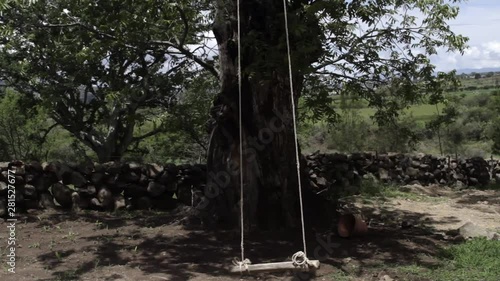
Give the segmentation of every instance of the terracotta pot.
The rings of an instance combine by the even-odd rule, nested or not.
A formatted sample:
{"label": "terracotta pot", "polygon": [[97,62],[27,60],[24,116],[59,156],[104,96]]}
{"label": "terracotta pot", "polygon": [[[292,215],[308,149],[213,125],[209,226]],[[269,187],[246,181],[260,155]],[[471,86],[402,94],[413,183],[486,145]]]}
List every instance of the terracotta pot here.
{"label": "terracotta pot", "polygon": [[367,232],[368,228],[366,222],[358,215],[348,214],[344,214],[340,216],[338,224],[338,232],[339,236],[345,238],[357,235],[361,235]]}
{"label": "terracotta pot", "polygon": [[355,223],[353,233],[353,235],[361,235],[365,234],[368,230],[368,227],[366,223],[360,215],[355,215]]}

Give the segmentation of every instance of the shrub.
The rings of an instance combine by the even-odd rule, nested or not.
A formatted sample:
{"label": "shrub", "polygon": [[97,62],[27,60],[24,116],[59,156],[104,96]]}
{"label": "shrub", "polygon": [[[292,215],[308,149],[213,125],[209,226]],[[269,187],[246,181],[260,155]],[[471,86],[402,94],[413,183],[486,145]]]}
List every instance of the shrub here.
{"label": "shrub", "polygon": [[466,123],[464,120],[462,123],[462,127],[463,135],[465,140],[478,141],[482,140],[486,137],[485,130],[486,132],[487,122],[474,121]]}
{"label": "shrub", "polygon": [[332,126],[327,136],[326,140],[327,148],[345,152],[349,152],[362,151],[366,149],[368,139],[372,130],[371,125],[365,120],[354,110],[346,110],[338,123]]}
{"label": "shrub", "polygon": [[483,107],[487,106],[490,101],[491,97],[491,94],[487,93],[484,93],[480,94],[472,95],[466,98],[462,101],[462,104],[470,108],[471,107]]}
{"label": "shrub", "polygon": [[0,153],[3,160],[9,161],[14,159],[29,160],[37,160],[42,158],[46,151],[43,145],[46,139],[45,130],[48,126],[48,117],[42,109],[30,105],[28,100],[18,93],[7,88],[0,101],[0,141],[2,148]]}
{"label": "shrub", "polygon": [[463,113],[463,122],[464,124],[476,122],[482,123],[490,121],[494,117],[494,113],[492,111],[488,110],[483,107],[475,107]]}
{"label": "shrub", "polygon": [[492,147],[492,152],[496,154],[500,154],[500,117],[497,117],[497,118],[493,120],[490,126],[489,130],[490,138],[493,142]]}
{"label": "shrub", "polygon": [[424,137],[425,128],[416,121],[414,117],[410,115],[401,120],[396,123],[384,125],[378,128],[374,134],[373,139],[370,146],[370,150],[375,150],[381,152],[400,152],[405,153],[413,151],[418,141]]}
{"label": "shrub", "polygon": [[451,153],[456,155],[454,156],[457,156],[461,150],[463,144],[465,140],[465,135],[461,124],[457,123],[454,123],[447,126],[444,131],[444,138],[445,142],[444,151],[446,153]]}

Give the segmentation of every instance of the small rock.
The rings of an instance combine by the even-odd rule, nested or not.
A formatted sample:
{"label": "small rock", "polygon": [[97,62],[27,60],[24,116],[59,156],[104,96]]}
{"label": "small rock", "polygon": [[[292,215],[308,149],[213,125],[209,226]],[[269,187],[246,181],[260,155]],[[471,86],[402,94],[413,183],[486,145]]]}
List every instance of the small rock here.
{"label": "small rock", "polygon": [[389,173],[386,169],[382,168],[379,168],[379,172],[378,170],[380,180],[385,181],[390,179],[389,174]]}
{"label": "small rock", "polygon": [[465,187],[465,185],[462,181],[458,180],[457,180],[455,184],[455,188],[460,189],[466,188]]}
{"label": "small rock", "polygon": [[406,174],[411,177],[415,177],[419,174],[419,170],[415,168],[411,167],[408,167],[406,170]]}
{"label": "small rock", "polygon": [[52,194],[58,204],[65,208],[70,208],[72,205],[72,193],[73,191],[67,186],[60,183],[55,183],[52,187]]}
{"label": "small rock", "polygon": [[495,239],[498,235],[497,233],[493,232],[469,222],[468,222],[458,229],[459,235],[465,239],[468,239],[480,237],[484,237],[490,240],[491,240]]}
{"label": "small rock", "polygon": [[6,193],[8,189],[8,184],[2,181],[0,181],[0,193],[4,193],[4,192]]}
{"label": "small rock", "polygon": [[413,226],[412,223],[407,221],[403,221],[401,224],[401,228],[403,229],[407,229],[412,227]]}
{"label": "small rock", "polygon": [[166,188],[166,186],[159,183],[158,183],[151,181],[148,185],[147,190],[151,195],[151,196],[155,197],[159,196],[165,192]]}
{"label": "small rock", "polygon": [[76,187],[80,187],[84,186],[87,182],[87,179],[79,172],[73,171],[71,174],[70,179],[70,183],[74,185]]}
{"label": "small rock", "polygon": [[91,206],[97,207],[100,208],[102,207],[102,205],[97,198],[92,198],[90,202]]}
{"label": "small rock", "polygon": [[163,172],[164,168],[163,167],[156,164],[147,164],[145,168],[146,172],[144,173],[150,178],[156,178],[159,174]]}
{"label": "small rock", "polygon": [[152,200],[148,197],[145,196],[140,198],[137,201],[137,209],[142,210],[147,210],[151,209],[152,205]]}
{"label": "small rock", "polygon": [[118,195],[114,197],[114,210],[117,211],[115,210],[125,209],[126,207],[126,201],[123,195]]}
{"label": "small rock", "polygon": [[479,184],[479,183],[478,179],[477,179],[473,177],[469,178],[469,185],[471,186],[475,186]]}
{"label": "small rock", "polygon": [[323,177],[318,177],[316,180],[316,184],[320,187],[325,187],[327,183],[326,179]]}
{"label": "small rock", "polygon": [[7,212],[6,208],[7,206],[7,200],[4,198],[0,198],[0,217],[2,217],[6,216]]}
{"label": "small rock", "polygon": [[114,201],[113,199],[113,195],[109,188],[103,187],[98,191],[97,198],[101,204],[99,205],[105,208],[110,207]]}
{"label": "small rock", "polygon": [[36,198],[37,194],[36,188],[32,185],[26,184],[24,187],[24,195],[28,198]]}
{"label": "small rock", "polygon": [[54,199],[52,195],[50,193],[46,192],[40,195],[40,207],[42,208],[49,209],[53,209],[55,208]]}
{"label": "small rock", "polygon": [[380,281],[394,281],[394,279],[387,275],[383,275],[379,280]]}
{"label": "small rock", "polygon": [[94,170],[95,167],[93,162],[83,162],[85,163],[81,163],[77,166],[77,170],[81,173],[87,175],[91,175]]}
{"label": "small rock", "polygon": [[24,165],[20,166],[16,166],[12,167],[14,171],[14,174],[17,175],[24,176],[26,172],[25,173],[25,169]]}
{"label": "small rock", "polygon": [[79,192],[74,192],[71,194],[72,200],[72,212],[77,213],[81,210],[80,207],[80,201],[81,199],[79,194],[77,193]]}
{"label": "small rock", "polygon": [[139,173],[142,168],[143,168],[141,164],[134,162],[130,162],[132,163],[128,163],[128,168],[132,171],[139,171]]}

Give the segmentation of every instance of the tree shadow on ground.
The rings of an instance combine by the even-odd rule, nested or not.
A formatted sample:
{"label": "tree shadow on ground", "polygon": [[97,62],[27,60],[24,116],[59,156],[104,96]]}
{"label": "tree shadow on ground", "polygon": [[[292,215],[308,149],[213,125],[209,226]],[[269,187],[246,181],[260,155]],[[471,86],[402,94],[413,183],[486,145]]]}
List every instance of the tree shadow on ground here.
{"label": "tree shadow on ground", "polygon": [[[139,269],[144,274],[166,276],[167,280],[189,280],[200,276],[221,278],[220,280],[238,280],[240,275],[232,275],[227,271],[235,257],[240,257],[240,233],[236,231],[220,231],[186,230],[179,226],[167,225],[176,219],[154,212],[146,212],[127,217],[122,214],[85,213],[80,215],[62,214],[49,215],[46,219],[54,224],[77,219],[84,222],[83,227],[88,227],[97,220],[109,225],[107,229],[79,237],[77,243],[61,252],[62,256],[58,257],[46,253],[38,256],[38,260],[57,278],[64,276],[65,280],[81,280],[83,275],[89,274],[100,268],[118,266]],[[383,210],[375,214],[366,208],[361,211],[367,215],[367,221],[372,221],[367,234],[361,237],[354,237],[346,239],[338,237],[333,230],[307,231],[307,247],[309,259],[319,259],[323,267],[317,272],[317,276],[327,276],[333,272],[346,271],[359,277],[386,264],[409,265],[417,263],[423,267],[434,268],[436,264],[432,257],[437,255],[440,249],[450,242],[446,240],[431,227],[419,224],[411,225],[407,228],[402,228],[399,221],[389,219],[393,217],[404,217],[405,220],[445,224],[455,222],[456,218],[446,218],[441,221],[434,221],[430,214]],[[300,230],[285,232],[258,232],[248,233],[245,238],[245,255],[254,263],[289,261],[295,252],[303,249]],[[284,273],[272,274],[265,274],[243,278],[247,280],[277,280],[309,280],[315,276],[298,273],[294,276]],[[75,257],[84,252],[89,254],[86,259],[79,259],[75,262]],[[45,222],[37,222],[37,228]]]}
{"label": "tree shadow on ground", "polygon": [[91,223],[94,223],[100,227],[111,229],[117,229],[127,225],[131,222],[140,227],[157,227],[170,224],[179,220],[181,216],[171,212],[160,211],[140,210],[129,211],[127,210],[111,212],[113,213],[94,210],[86,210],[75,213],[65,209],[57,209],[48,211],[37,210],[30,215],[25,216],[24,221],[32,223],[38,223],[37,227],[51,226],[56,225],[62,222],[73,221],[83,221]]}
{"label": "tree shadow on ground", "polygon": [[484,202],[490,205],[500,205],[500,191],[485,191],[483,192],[476,192],[472,194],[466,194],[461,197],[457,202],[459,204],[477,204],[480,202]]}

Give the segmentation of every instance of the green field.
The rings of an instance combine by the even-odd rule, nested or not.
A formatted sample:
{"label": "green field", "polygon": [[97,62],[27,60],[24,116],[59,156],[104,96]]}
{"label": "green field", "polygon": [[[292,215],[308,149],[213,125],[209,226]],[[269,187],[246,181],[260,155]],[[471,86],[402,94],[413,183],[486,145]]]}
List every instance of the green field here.
{"label": "green field", "polygon": [[[437,110],[441,111],[444,105],[445,104],[438,104],[438,110],[435,105],[425,104],[417,105],[413,106],[407,110],[403,111],[407,115],[412,115],[418,121],[427,121],[429,120],[438,113]],[[372,108],[364,108],[360,109],[356,109],[361,116],[368,118],[374,115],[376,110]]]}
{"label": "green field", "polygon": [[[492,77],[486,77],[478,79],[470,78],[462,79],[460,80],[461,86],[457,91],[445,94],[449,97],[458,96],[464,96],[463,99],[465,101],[473,99],[479,95],[492,93],[495,89],[490,88],[488,89],[481,89],[481,87],[494,87],[500,83],[500,75],[496,75]],[[419,122],[428,121],[438,114],[438,109],[440,114],[445,104],[443,103],[439,103],[436,109],[436,105],[426,104],[421,104],[415,105],[404,111],[405,115],[412,115]],[[367,102],[363,100],[359,101],[354,101],[348,98],[347,103],[352,103],[356,105],[352,107],[363,117],[368,118],[374,115],[376,111],[376,109],[369,107]],[[469,87],[478,87],[478,89],[470,90]]]}
{"label": "green field", "polygon": [[500,86],[500,75],[495,75],[492,77],[485,77],[478,79],[471,78],[463,79],[460,80],[462,88],[466,88],[472,86],[480,87],[487,86]]}

